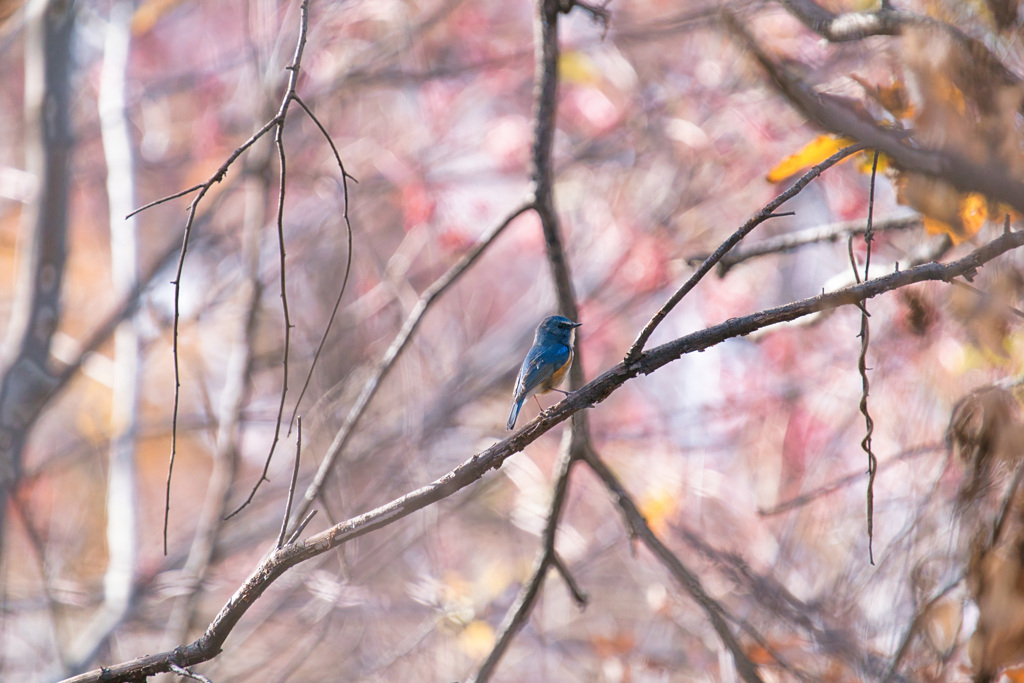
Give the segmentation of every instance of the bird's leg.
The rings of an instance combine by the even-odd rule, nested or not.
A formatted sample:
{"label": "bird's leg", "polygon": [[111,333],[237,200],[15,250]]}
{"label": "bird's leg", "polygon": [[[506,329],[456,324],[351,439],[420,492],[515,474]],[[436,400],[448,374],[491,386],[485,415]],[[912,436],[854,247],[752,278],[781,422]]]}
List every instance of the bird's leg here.
{"label": "bird's leg", "polygon": [[[549,415],[552,407],[545,409],[540,409],[540,405],[536,395],[534,395],[535,400],[537,401],[538,407],[540,410],[539,416],[545,416]],[[562,394],[566,396],[570,396],[570,393],[561,389],[553,388],[548,391],[554,391]]]}
{"label": "bird's leg", "polygon": [[536,394],[534,394],[533,398],[534,398],[540,412],[543,412],[543,410]]}

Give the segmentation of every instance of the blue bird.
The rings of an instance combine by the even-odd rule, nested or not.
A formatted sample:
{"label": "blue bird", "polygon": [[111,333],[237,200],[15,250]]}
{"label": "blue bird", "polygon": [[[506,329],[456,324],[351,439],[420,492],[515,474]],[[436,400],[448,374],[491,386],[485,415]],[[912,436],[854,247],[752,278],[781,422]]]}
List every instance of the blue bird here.
{"label": "blue bird", "polygon": [[582,324],[558,315],[545,318],[537,328],[533,345],[527,354],[517,378],[507,425],[508,430],[513,429],[524,401],[532,395],[554,391],[562,391],[556,388],[564,379],[573,360],[572,339],[573,330]]}

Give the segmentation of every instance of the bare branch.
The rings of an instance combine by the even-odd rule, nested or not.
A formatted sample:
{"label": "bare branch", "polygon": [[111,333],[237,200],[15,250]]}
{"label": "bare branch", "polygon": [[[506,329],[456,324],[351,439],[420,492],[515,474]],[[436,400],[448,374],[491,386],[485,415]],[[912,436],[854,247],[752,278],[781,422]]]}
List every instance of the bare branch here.
{"label": "bare branch", "polygon": [[435,481],[377,508],[339,524],[295,544],[287,543],[263,561],[222,609],[201,638],[188,645],[68,679],[69,683],[84,683],[88,681],[121,681],[167,671],[171,662],[187,667],[215,656],[239,619],[273,582],[291,567],[391,523],[451,495],[480,479],[490,470],[500,468],[505,460],[572,416],[601,402],[626,382],[640,374],[650,374],[686,354],[705,350],[727,339],[743,336],[778,323],[790,321],[820,311],[856,304],[878,295],[916,283],[928,281],[947,281],[977,269],[1008,251],[1024,246],[1024,231],[1005,234],[950,264],[931,263],[870,280],[864,283],[730,320],[684,336],[645,352],[632,364],[620,363],[540,415],[517,432],[467,460]]}
{"label": "bare branch", "polygon": [[[757,510],[760,516],[774,516],[806,505],[814,501],[855,483],[868,476],[867,471],[859,470],[839,478],[833,482],[826,484],[778,504],[770,508]],[[933,443],[915,447],[900,453],[888,460],[879,464],[878,469],[883,471],[892,464],[924,455],[939,452],[945,449],[945,445],[941,443]]]}
{"label": "bare branch", "polygon": [[275,129],[274,142],[278,154],[279,172],[276,224],[278,243],[279,265],[279,293],[281,300],[284,328],[283,335],[282,368],[282,386],[271,444],[261,473],[246,499],[234,510],[226,518],[234,517],[250,503],[263,482],[268,480],[267,475],[280,435],[288,389],[290,348],[292,326],[287,295],[286,256],[284,233],[284,210],[287,182],[287,160],[283,139],[284,126],[291,102],[295,99],[302,59],[308,31],[308,0],[304,0],[300,7],[299,33],[292,62],[285,68],[289,74],[287,88],[278,112],[273,120]]}
{"label": "bare branch", "polygon": [[207,677],[174,664],[170,664],[170,671],[182,677],[200,681],[200,683],[212,683],[212,681]]}
{"label": "bare branch", "polygon": [[932,17],[896,10],[883,1],[881,8],[873,11],[836,14],[810,0],[780,0],[782,5],[795,17],[812,30],[831,42],[846,42],[860,40],[869,36],[895,36],[912,27],[928,27],[944,32],[960,45],[973,59],[975,63],[980,63],[1000,82],[1007,84],[1021,83],[1021,78],[1004,65],[994,53],[982,42],[964,33],[956,27]]}
{"label": "bare branch", "polygon": [[[558,25],[559,14],[572,8],[556,0],[536,0],[534,20],[535,46],[534,101],[534,137],[531,160],[532,192],[535,209],[540,219],[545,241],[546,252],[560,311],[573,320],[578,320],[579,312],[554,203],[552,148],[556,122],[559,52]],[[551,505],[542,541],[531,576],[503,621],[498,639],[472,681],[486,681],[490,679],[515,636],[529,618],[548,569],[554,564],[560,567],[574,596],[579,595],[579,589],[556,557],[555,544],[558,524],[568,487],[569,476],[575,462],[590,442],[584,413],[573,416],[571,427],[564,435]],[[584,381],[580,351],[580,337],[577,333],[574,352],[575,360],[570,370],[570,386],[577,389]],[[599,16],[595,7],[583,6],[595,16]],[[601,15],[607,31],[607,13]]]}
{"label": "bare branch", "polygon": [[144,205],[126,214],[125,219],[129,219],[146,210],[189,194],[203,189],[206,183],[201,183],[191,187],[161,198]]}
{"label": "bare branch", "polygon": [[762,680],[758,674],[754,665],[747,656],[733,634],[727,622],[727,611],[705,591],[698,577],[679,560],[657,537],[650,528],[636,504],[614,474],[593,451],[585,455],[586,462],[614,496],[633,537],[641,540],[655,555],[704,611],[716,632],[732,656],[741,678],[749,683],[758,683]]}
{"label": "bare branch", "polygon": [[[723,256],[718,265],[718,275],[723,276],[736,265],[748,260],[767,255],[794,251],[804,246],[815,244],[849,239],[850,236],[863,235],[866,229],[863,220],[843,222],[781,234],[747,245],[739,245]],[[897,231],[921,226],[921,216],[914,215],[876,222],[873,226],[874,233],[886,231]],[[698,265],[708,258],[707,254],[688,258],[688,264]]]}
{"label": "bare branch", "polygon": [[556,550],[553,554],[551,561],[554,567],[562,577],[570,591],[573,598],[581,609],[585,608],[589,601],[588,595],[582,590],[577,582],[568,569],[561,557]]}
{"label": "bare branch", "polygon": [[289,72],[288,84],[277,113],[244,143],[234,151],[218,169],[202,186],[190,204],[174,281],[172,351],[175,383],[171,425],[171,444],[166,482],[163,528],[163,551],[166,556],[170,506],[170,491],[177,445],[177,427],[180,402],[180,386],[179,337],[181,278],[199,203],[214,185],[220,181],[237,158],[271,130],[276,131],[281,164],[281,179],[279,201],[279,234],[282,241],[281,252],[281,294],[286,317],[284,370],[285,378],[275,435],[264,470],[249,497],[249,501],[264,478],[279,435],[285,395],[287,388],[287,371],[289,327],[285,282],[283,240],[281,218],[285,188],[284,152],[280,137],[291,101],[295,98],[300,66],[308,32],[308,10],[309,0],[303,0],[300,6],[299,33],[292,62],[286,68]]}
{"label": "bare branch", "polygon": [[[874,421],[869,411],[868,400],[870,385],[866,358],[869,346],[870,336],[869,314],[865,303],[861,307],[859,338],[861,342],[858,360],[858,370],[861,380],[862,388],[859,409],[865,420],[865,435],[860,444],[867,455],[868,463],[868,480],[866,490],[866,515],[869,563],[874,566],[873,543],[874,511],[874,486],[878,463],[872,447],[872,438],[874,430]],[[873,156],[872,169],[869,188],[868,211],[866,229],[864,235],[866,250],[864,269],[864,280],[869,279],[871,256],[871,246],[873,238],[873,218],[875,185],[879,153],[875,150]],[[852,250],[853,235],[849,239],[851,259],[854,274],[859,284],[860,280]]]}

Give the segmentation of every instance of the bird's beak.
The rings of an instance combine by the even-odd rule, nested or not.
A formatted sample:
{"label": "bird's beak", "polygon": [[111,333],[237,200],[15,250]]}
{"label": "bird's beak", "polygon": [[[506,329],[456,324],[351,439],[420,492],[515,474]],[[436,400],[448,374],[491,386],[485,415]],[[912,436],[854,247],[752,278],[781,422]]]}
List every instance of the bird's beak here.
{"label": "bird's beak", "polygon": [[580,322],[573,322],[572,325],[573,329],[574,328],[581,326],[583,324]]}

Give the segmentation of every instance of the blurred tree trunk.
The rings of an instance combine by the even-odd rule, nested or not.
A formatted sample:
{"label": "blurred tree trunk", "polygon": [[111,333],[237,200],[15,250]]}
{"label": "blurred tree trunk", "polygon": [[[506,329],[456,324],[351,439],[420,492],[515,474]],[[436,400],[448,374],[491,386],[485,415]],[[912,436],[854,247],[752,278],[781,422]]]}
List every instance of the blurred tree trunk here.
{"label": "blurred tree trunk", "polygon": [[36,0],[28,5],[25,33],[25,131],[26,169],[39,180],[35,201],[25,210],[20,243],[17,294],[8,331],[0,390],[0,534],[4,528],[6,504],[20,477],[22,454],[38,405],[47,398],[54,380],[47,366],[52,336],[59,320],[61,287],[66,257],[70,161],[72,145],[69,122],[71,65],[70,50],[74,14],[72,3],[62,0]]}
{"label": "blurred tree trunk", "polygon": [[[107,565],[103,583],[103,603],[89,626],[78,634],[70,651],[71,670],[78,671],[89,663],[129,612],[135,587],[138,550],[135,457],[142,352],[135,317],[122,321],[114,333],[114,364],[111,419],[112,436],[110,446],[106,501]],[[98,100],[101,134],[107,171],[107,197],[109,210],[112,281],[118,296],[128,297],[139,285],[137,217],[124,218],[135,208],[135,176],[131,137],[125,103],[126,78],[131,41],[132,0],[119,0],[111,9],[106,31]]]}

